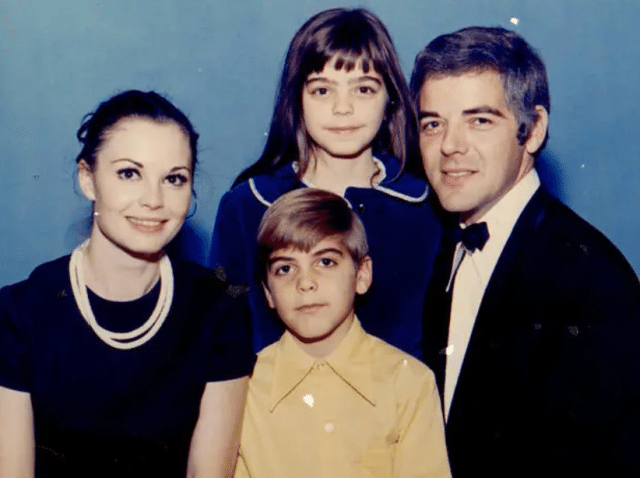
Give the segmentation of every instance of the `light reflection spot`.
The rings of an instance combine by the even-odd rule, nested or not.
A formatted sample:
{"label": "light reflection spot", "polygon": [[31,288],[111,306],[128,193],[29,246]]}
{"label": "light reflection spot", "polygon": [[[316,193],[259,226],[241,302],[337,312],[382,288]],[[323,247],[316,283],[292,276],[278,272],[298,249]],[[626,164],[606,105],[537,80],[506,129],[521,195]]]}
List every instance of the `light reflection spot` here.
{"label": "light reflection spot", "polygon": [[327,422],[324,427],[325,431],[325,432],[329,433],[333,433],[333,432],[335,429],[335,425],[331,422]]}
{"label": "light reflection spot", "polygon": [[516,17],[511,17],[510,19],[510,23],[514,24],[512,25],[517,25],[519,23],[519,19]]}
{"label": "light reflection spot", "polygon": [[303,400],[309,407],[313,407],[314,405],[314,398],[312,394],[307,394],[303,396]]}

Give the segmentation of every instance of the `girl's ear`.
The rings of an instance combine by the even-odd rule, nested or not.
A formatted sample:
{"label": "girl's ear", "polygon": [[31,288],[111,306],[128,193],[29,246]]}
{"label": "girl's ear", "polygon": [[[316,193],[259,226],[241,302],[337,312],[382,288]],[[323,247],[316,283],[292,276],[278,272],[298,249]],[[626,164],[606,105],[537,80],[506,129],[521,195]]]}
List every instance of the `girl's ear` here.
{"label": "girl's ear", "polygon": [[267,285],[263,282],[261,284],[265,293],[266,298],[269,306],[270,308],[275,309],[275,305],[272,294],[271,293]]}
{"label": "girl's ear", "polygon": [[365,256],[360,262],[356,274],[356,292],[360,295],[365,294],[368,290],[372,282],[372,261],[369,256]]}
{"label": "girl's ear", "polygon": [[78,167],[77,172],[78,176],[78,180],[80,188],[85,197],[91,201],[95,201],[95,190],[94,177],[93,172],[91,168],[85,160],[80,160],[78,163]]}

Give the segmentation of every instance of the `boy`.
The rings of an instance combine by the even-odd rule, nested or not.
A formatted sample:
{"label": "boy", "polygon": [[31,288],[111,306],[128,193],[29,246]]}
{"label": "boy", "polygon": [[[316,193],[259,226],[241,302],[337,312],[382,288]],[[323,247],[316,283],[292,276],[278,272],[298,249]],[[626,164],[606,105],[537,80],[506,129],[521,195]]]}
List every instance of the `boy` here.
{"label": "boy", "polygon": [[322,190],[302,188],[283,195],[265,213],[258,232],[258,269],[269,306],[275,308],[287,329],[281,339],[260,353],[249,387],[236,477],[332,477],[450,477],[439,398],[432,372],[419,361],[365,332],[354,314],[355,295],[366,293],[371,283],[372,266],[363,225],[341,197]]}

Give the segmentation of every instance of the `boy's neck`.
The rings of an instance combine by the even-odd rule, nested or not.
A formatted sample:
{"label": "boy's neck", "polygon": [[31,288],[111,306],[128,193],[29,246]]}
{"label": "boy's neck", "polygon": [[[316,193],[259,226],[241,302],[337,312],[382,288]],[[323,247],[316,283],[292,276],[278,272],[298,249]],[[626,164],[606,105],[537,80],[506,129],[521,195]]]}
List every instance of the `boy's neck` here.
{"label": "boy's neck", "polygon": [[332,192],[343,196],[348,187],[370,188],[376,181],[376,176],[380,171],[375,162],[370,147],[355,158],[337,158],[329,155],[325,152],[316,152],[310,159],[309,165],[302,178],[307,183],[314,187]]}
{"label": "boy's neck", "polygon": [[309,355],[318,358],[323,358],[328,356],[334,352],[339,346],[347,335],[353,324],[355,316],[354,311],[351,311],[348,317],[335,328],[335,329],[322,339],[316,340],[309,342],[297,336],[290,331],[291,335],[298,345]]}

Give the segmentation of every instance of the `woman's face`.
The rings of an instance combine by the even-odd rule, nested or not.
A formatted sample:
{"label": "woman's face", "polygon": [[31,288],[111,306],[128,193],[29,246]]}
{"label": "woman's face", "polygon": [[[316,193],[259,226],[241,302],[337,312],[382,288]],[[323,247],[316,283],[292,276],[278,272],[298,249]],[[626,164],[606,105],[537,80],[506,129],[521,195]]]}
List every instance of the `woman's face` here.
{"label": "woman's face", "polygon": [[94,201],[94,218],[92,238],[98,233],[116,247],[130,254],[143,256],[156,254],[174,238],[183,224],[190,204],[192,187],[192,160],[188,137],[178,125],[172,122],[156,122],[150,119],[130,117],[120,120],[106,134],[92,170],[84,161],[80,161],[78,172],[81,189],[86,197]]}

